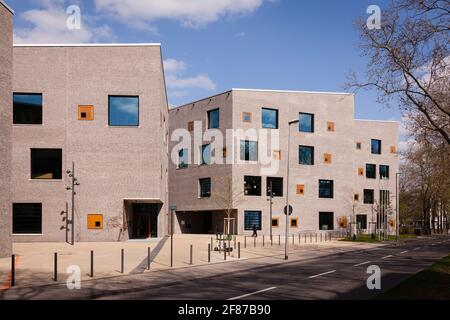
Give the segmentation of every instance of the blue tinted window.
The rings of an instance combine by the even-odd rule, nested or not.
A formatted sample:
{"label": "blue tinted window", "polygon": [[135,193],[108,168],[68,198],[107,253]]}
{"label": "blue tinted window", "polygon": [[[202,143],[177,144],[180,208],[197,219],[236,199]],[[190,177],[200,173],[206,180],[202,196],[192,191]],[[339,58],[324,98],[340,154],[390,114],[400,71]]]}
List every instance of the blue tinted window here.
{"label": "blue tinted window", "polygon": [[374,164],[366,164],[366,178],[375,179],[376,177],[376,165]]}
{"label": "blue tinted window", "polygon": [[181,168],[187,168],[188,166],[188,149],[183,149],[179,150],[179,162],[178,167]]}
{"label": "blue tinted window", "polygon": [[261,219],[261,211],[244,211],[244,226],[245,230],[252,230],[255,225],[257,230],[262,230]]}
{"label": "blue tinted window", "polygon": [[308,146],[299,146],[299,164],[306,165],[314,165],[314,147]]}
{"label": "blue tinted window", "polygon": [[247,141],[241,140],[240,149],[240,159],[244,161],[257,161],[258,159],[258,143],[253,141]]}
{"label": "blue tinted window", "polygon": [[278,110],[272,109],[263,108],[262,111],[262,127],[265,128],[274,129],[278,129]]}
{"label": "blue tinted window", "polygon": [[386,178],[384,179],[389,179],[389,166],[387,165],[380,165],[379,167],[379,171],[380,179]]}
{"label": "blue tinted window", "polygon": [[201,164],[203,165],[207,165],[211,164],[211,148],[210,144],[206,145],[203,145],[201,148]]}
{"label": "blue tinted window", "polygon": [[304,113],[300,113],[299,116],[299,131],[304,132],[314,132],[314,115],[312,114]]}
{"label": "blue tinted window", "polygon": [[372,139],[371,142],[371,153],[374,154],[381,154],[381,140]]}
{"label": "blue tinted window", "polygon": [[319,198],[333,198],[333,180],[319,180]]}
{"label": "blue tinted window", "polygon": [[139,126],[139,97],[135,96],[109,96],[109,126]]}
{"label": "blue tinted window", "polygon": [[220,124],[220,114],[219,109],[215,109],[208,112],[208,128],[210,129],[219,128]]}
{"label": "blue tinted window", "polygon": [[13,93],[13,124],[42,124],[42,94],[33,94],[17,93]]}
{"label": "blue tinted window", "polygon": [[203,179],[199,179],[200,193],[200,197],[210,197],[211,195],[211,178],[205,178]]}

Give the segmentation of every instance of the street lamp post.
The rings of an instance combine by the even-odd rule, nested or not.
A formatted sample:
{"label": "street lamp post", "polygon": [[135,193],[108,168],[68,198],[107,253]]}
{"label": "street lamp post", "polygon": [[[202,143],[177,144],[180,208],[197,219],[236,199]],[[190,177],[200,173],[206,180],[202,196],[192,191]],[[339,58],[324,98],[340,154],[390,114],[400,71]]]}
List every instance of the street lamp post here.
{"label": "street lamp post", "polygon": [[285,229],[285,260],[288,260],[288,247],[289,225],[290,208],[289,201],[289,180],[290,158],[290,139],[291,125],[299,122],[298,118],[297,120],[292,120],[288,122],[288,138],[287,159],[287,179],[286,183],[287,187],[286,198],[286,209],[285,216],[286,214]]}

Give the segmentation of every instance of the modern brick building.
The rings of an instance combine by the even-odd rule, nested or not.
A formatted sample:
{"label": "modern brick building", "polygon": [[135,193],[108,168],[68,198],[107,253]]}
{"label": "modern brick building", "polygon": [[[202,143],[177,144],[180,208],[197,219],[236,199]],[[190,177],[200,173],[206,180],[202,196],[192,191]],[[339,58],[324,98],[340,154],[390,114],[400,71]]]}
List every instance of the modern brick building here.
{"label": "modern brick building", "polygon": [[10,191],[11,157],[11,150],[12,146],[11,139],[11,133],[12,125],[10,119],[12,119],[12,84],[13,62],[13,11],[6,3],[0,0],[0,257],[11,254],[11,241],[10,237],[11,231],[11,220]]}
{"label": "modern brick building", "polygon": [[[12,172],[10,183],[11,198],[8,205],[12,210],[12,240],[16,242],[51,241],[72,241],[72,229],[75,241],[115,241],[119,239],[158,237],[167,234],[168,162],[168,108],[160,44],[119,45],[16,45],[13,50],[13,113],[2,117],[1,128],[12,126],[11,141],[13,146],[11,170],[1,170],[2,174]],[[75,166],[75,176],[79,185],[75,187],[74,216],[74,229],[70,225],[72,203],[71,178],[66,170],[72,170],[72,162]]]}
{"label": "modern brick building", "polygon": [[[283,210],[288,196],[293,212],[289,220],[290,233],[325,230],[347,231],[351,228],[360,232],[373,232],[384,224],[390,233],[395,233],[395,209],[396,174],[398,170],[398,122],[354,120],[354,98],[353,94],[263,90],[233,89],[226,92],[169,110],[172,158],[169,168],[170,204],[176,206],[175,231],[186,233],[204,233],[222,231],[228,228],[228,217],[224,209],[232,209],[230,231],[239,234],[250,233],[254,226],[264,233],[283,234],[286,226]],[[201,136],[183,144],[179,144],[180,129]],[[214,145],[216,139],[202,139],[201,134],[212,135],[220,131],[223,136],[218,147]],[[273,196],[272,219],[270,213],[270,183]],[[289,182],[287,182],[288,154],[288,147],[290,152],[289,163]],[[271,136],[270,143],[264,143],[264,137]],[[275,170],[269,170],[268,159]],[[232,201],[223,202],[224,195]],[[218,159],[224,163],[213,163]]]}

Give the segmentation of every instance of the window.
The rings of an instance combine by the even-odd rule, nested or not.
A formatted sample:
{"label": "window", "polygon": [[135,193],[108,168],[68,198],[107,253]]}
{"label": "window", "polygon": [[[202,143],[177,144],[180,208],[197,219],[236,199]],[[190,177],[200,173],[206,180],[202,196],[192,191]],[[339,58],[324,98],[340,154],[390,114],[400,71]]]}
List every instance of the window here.
{"label": "window", "polygon": [[247,196],[261,196],[261,177],[257,176],[244,176],[244,194]]}
{"label": "window", "polygon": [[90,229],[103,229],[103,215],[101,214],[88,214],[87,217],[87,228]]}
{"label": "window", "polygon": [[324,156],[324,163],[329,164],[331,164],[332,160],[332,155],[328,153],[325,153]]}
{"label": "window", "polygon": [[31,179],[56,179],[54,180],[62,179],[62,149],[31,149]]}
{"label": "window", "polygon": [[258,143],[254,141],[241,140],[240,145],[240,159],[244,161],[257,161],[258,159]]}
{"label": "window", "polygon": [[300,145],[299,148],[299,164],[304,165],[314,165],[314,147],[310,146],[306,146]]}
{"label": "window", "polygon": [[204,179],[199,179],[200,192],[200,196],[201,198],[210,197],[211,195],[211,178],[202,178]]}
{"label": "window", "polygon": [[334,230],[334,213],[332,212],[319,212],[319,230]]}
{"label": "window", "polygon": [[389,179],[389,166],[387,165],[380,165],[379,167],[379,171],[380,179],[386,178],[384,179]]}
{"label": "window", "polygon": [[211,164],[211,145],[209,144],[205,145],[204,144],[201,148],[201,165],[207,165]]}
{"label": "window", "polygon": [[278,110],[274,109],[262,108],[262,128],[274,129],[278,129]]}
{"label": "window", "polygon": [[299,227],[298,226],[298,218],[290,218],[290,227],[295,228]]}
{"label": "window", "polygon": [[261,219],[261,211],[244,211],[244,229],[247,230],[253,230],[253,229],[255,225],[257,230],[262,230]]}
{"label": "window", "polygon": [[273,152],[273,156],[275,160],[281,160],[281,150],[274,150]]}
{"label": "window", "polygon": [[94,120],[94,107],[92,106],[80,106],[82,105],[78,106],[78,120],[81,120],[90,121]]}
{"label": "window", "polygon": [[362,143],[361,142],[357,142],[356,145],[356,149],[361,150],[362,146]]}
{"label": "window", "polygon": [[396,154],[397,152],[397,150],[395,146],[391,146],[390,148],[390,152],[393,154]]}
{"label": "window", "polygon": [[267,196],[270,196],[270,187],[272,184],[272,193],[273,197],[282,197],[283,195],[283,178],[273,177],[267,177],[267,181],[266,179],[267,185]]}
{"label": "window", "polygon": [[139,96],[109,96],[109,126],[139,126]]}
{"label": "window", "polygon": [[13,223],[12,230],[13,234],[42,234],[42,203],[13,203]]}
{"label": "window", "polygon": [[314,132],[314,116],[313,114],[303,113],[299,113],[299,131],[302,132]]}
{"label": "window", "polygon": [[366,178],[375,179],[376,179],[376,165],[374,164],[366,164]]}
{"label": "window", "polygon": [[357,229],[367,229],[367,216],[365,215],[356,215],[356,219]]}
{"label": "window", "polygon": [[194,129],[194,123],[195,122],[191,121],[189,122],[188,123],[188,131],[193,131]]}
{"label": "window", "polygon": [[279,218],[272,218],[272,227],[279,227]]}
{"label": "window", "polygon": [[359,194],[354,194],[354,201],[359,201]]}
{"label": "window", "polygon": [[188,158],[188,149],[180,149],[179,152],[179,159],[178,168],[187,168],[188,166],[189,159]]}
{"label": "window", "polygon": [[219,109],[213,109],[215,110],[208,111],[208,129],[210,129],[219,128],[220,122],[220,113]]}
{"label": "window", "polygon": [[305,189],[304,191],[305,187],[303,184],[299,184],[297,185],[296,186],[296,193],[300,195],[304,195]]}
{"label": "window", "polygon": [[327,131],[334,132],[335,130],[335,126],[334,122],[327,122]]}
{"label": "window", "polygon": [[373,204],[374,202],[374,190],[372,189],[364,189],[364,204]]}
{"label": "window", "polygon": [[247,123],[251,123],[251,113],[249,112],[243,112],[242,115],[242,121]]}
{"label": "window", "polygon": [[319,198],[333,198],[333,194],[334,192],[333,188],[334,182],[333,180],[319,180]]}
{"label": "window", "polygon": [[371,141],[371,153],[374,154],[381,154],[381,140],[373,139]]}
{"label": "window", "polygon": [[360,167],[359,169],[358,167],[358,174],[359,176],[363,176],[364,174],[364,168]]}
{"label": "window", "polygon": [[43,115],[42,106],[42,94],[35,94],[17,93],[13,93],[13,124],[42,124],[42,113]]}

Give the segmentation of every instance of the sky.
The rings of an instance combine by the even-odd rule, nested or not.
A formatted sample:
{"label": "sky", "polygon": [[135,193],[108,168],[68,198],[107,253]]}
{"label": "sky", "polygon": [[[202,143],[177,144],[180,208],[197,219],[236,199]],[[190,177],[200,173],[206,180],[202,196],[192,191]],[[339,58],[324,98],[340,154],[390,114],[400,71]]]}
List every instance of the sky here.
{"label": "sky", "polygon": [[[353,26],[354,21],[359,17],[368,18],[367,7],[374,4],[384,8],[388,0],[160,0],[6,0],[15,11],[14,43],[161,43],[170,105],[179,105],[234,88],[246,88],[315,91],[344,91],[343,86],[351,69],[363,77],[367,62],[358,47],[358,35]],[[401,120],[401,115],[395,106],[387,107],[376,102],[377,91],[361,91],[356,94],[355,117],[359,119],[390,120]],[[65,24],[69,16],[66,11],[71,4],[80,7],[81,29],[69,30]]]}

